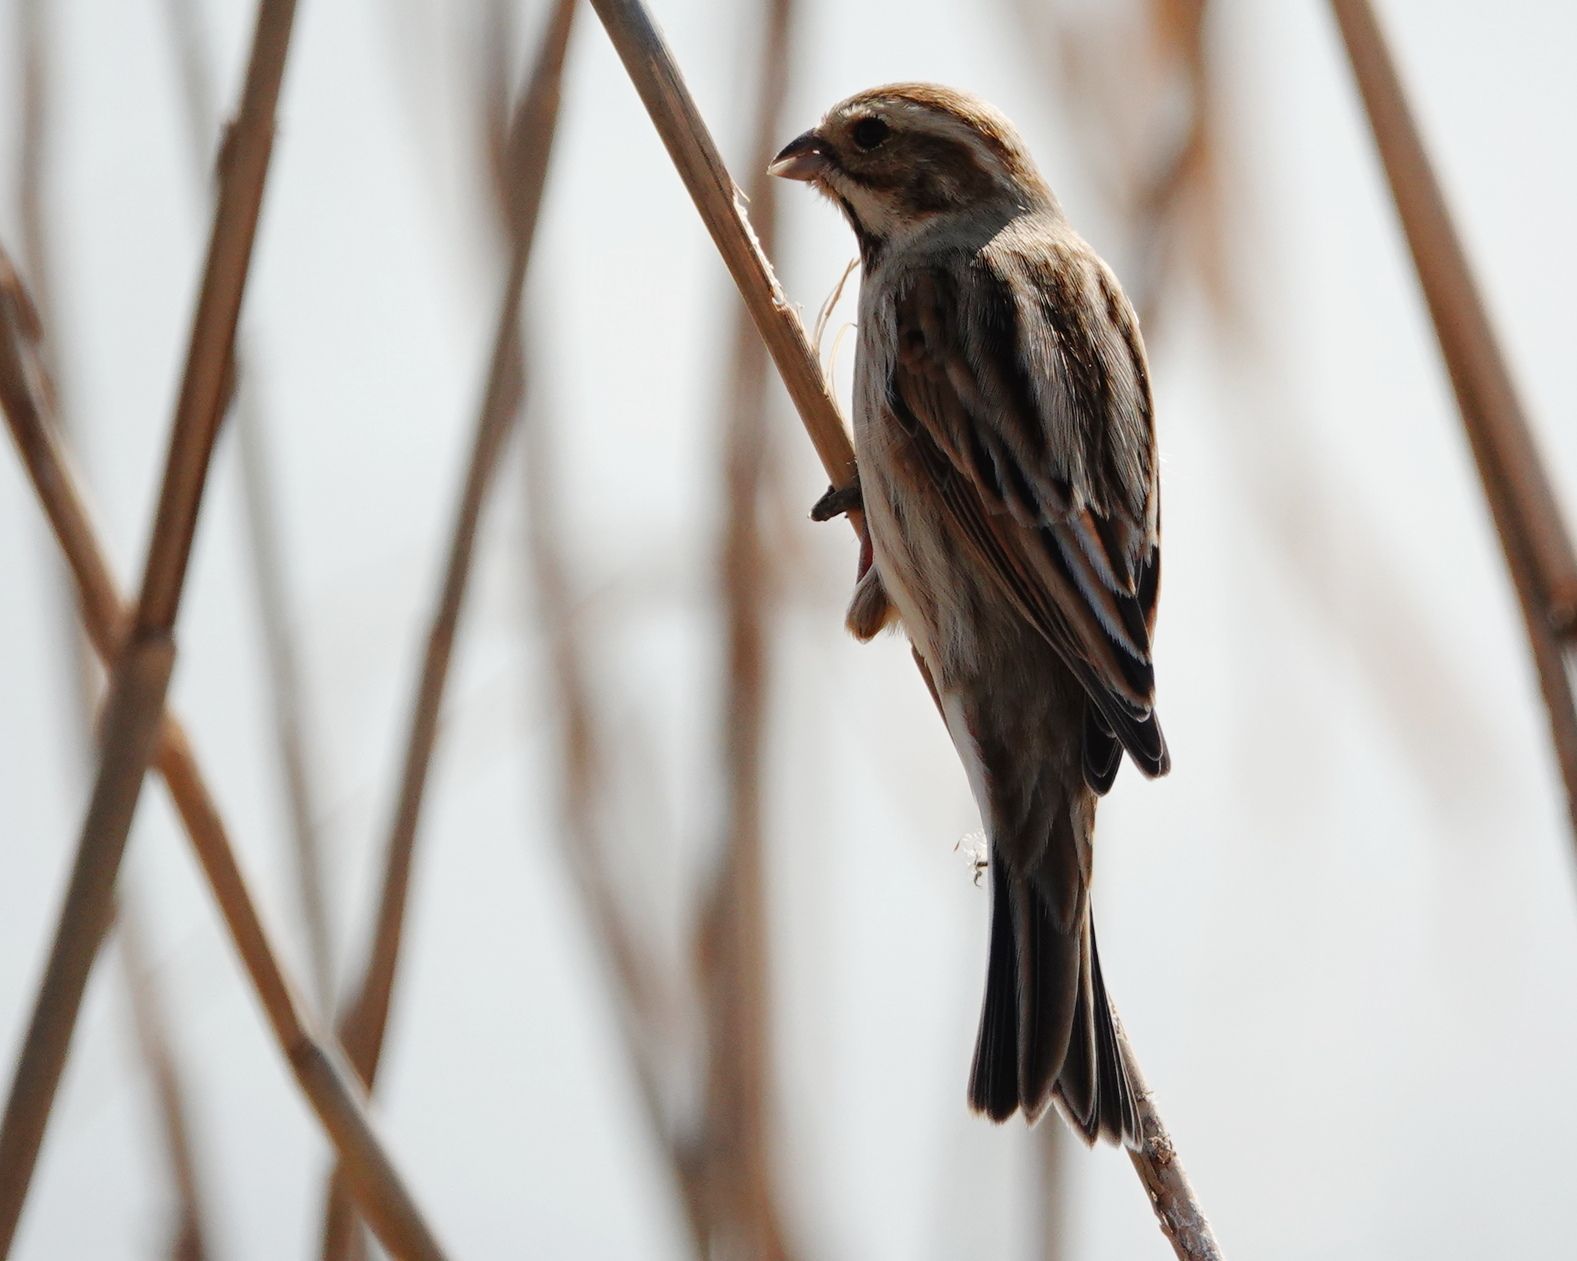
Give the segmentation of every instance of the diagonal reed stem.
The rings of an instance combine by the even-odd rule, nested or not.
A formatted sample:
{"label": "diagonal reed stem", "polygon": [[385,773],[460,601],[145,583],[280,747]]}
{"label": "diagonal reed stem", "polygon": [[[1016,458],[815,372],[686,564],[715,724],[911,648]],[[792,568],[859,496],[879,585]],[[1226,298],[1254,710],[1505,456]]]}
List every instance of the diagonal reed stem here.
{"label": "diagonal reed stem", "polygon": [[129,632],[112,668],[103,713],[100,761],[56,933],[17,1066],[0,1133],[0,1253],[8,1253],[21,1214],[91,967],[110,917],[115,880],[157,734],[174,659],[173,633],[210,458],[223,408],[225,382],[268,169],[275,113],[295,9],[294,0],[261,0],[239,115],[227,142],[220,194],[140,593]]}
{"label": "diagonal reed stem", "polygon": [[[510,128],[507,159],[510,259],[502,291],[493,347],[470,456],[450,538],[449,550],[414,700],[397,799],[386,848],[383,879],[373,934],[360,984],[341,1022],[341,1037],[356,1071],[370,1090],[374,1086],[383,1049],[402,938],[416,839],[438,728],[438,720],[471,567],[478,525],[502,448],[518,413],[521,304],[558,118],[563,70],[574,9],[572,0],[559,0],[542,39],[531,75],[521,95]],[[322,1256],[328,1261],[344,1257],[352,1242],[352,1221],[337,1171],[330,1189]]]}
{"label": "diagonal reed stem", "polygon": [[852,479],[855,469],[854,453],[844,423],[797,314],[782,291],[743,210],[742,195],[732,179],[663,39],[640,0],[591,0],[734,281],[830,479],[840,487]]}
{"label": "diagonal reed stem", "polygon": [[[52,46],[44,0],[24,0],[19,10],[22,98],[16,180],[19,196],[18,228],[24,269],[33,278],[33,299],[47,321],[54,310],[52,252],[48,247],[48,208],[45,201],[53,110],[50,76]],[[123,934],[120,955],[128,964],[128,984],[142,1064],[152,1088],[160,1122],[160,1139],[176,1196],[177,1234],[171,1252],[182,1261],[202,1261],[209,1233],[190,1154],[193,1146],[184,1099],[185,1087],[165,1027],[165,1013],[151,976],[140,985],[130,966],[137,944]],[[61,570],[52,593],[60,621],[57,638],[72,700],[74,763],[86,769],[94,748],[93,722],[98,668],[91,644],[80,626],[75,592],[68,572]],[[123,927],[134,923],[136,916],[122,903],[114,914]],[[51,409],[63,433],[70,433],[58,398]],[[42,379],[56,379],[43,358],[46,347],[39,346]]]}
{"label": "diagonal reed stem", "polygon": [[[179,721],[166,711],[155,760],[282,1051],[330,1139],[356,1174],[354,1185],[363,1211],[390,1249],[401,1257],[440,1258],[442,1254],[367,1120],[364,1099],[337,1046],[325,1045],[309,1030],[239,868],[218,810],[199,770]],[[73,471],[53,430],[41,368],[30,350],[39,334],[29,301],[7,259],[0,252],[0,404],[26,470],[69,565],[89,638],[102,661],[112,662],[130,615],[117,590]]]}
{"label": "diagonal reed stem", "polygon": [[1496,336],[1381,31],[1368,0],[1331,0],[1454,390],[1462,420],[1520,604],[1551,729],[1552,744],[1566,790],[1573,840],[1577,843],[1577,704],[1565,654],[1577,640],[1577,558]]}
{"label": "diagonal reed stem", "polygon": [[[332,924],[324,886],[324,866],[308,740],[285,560],[265,422],[245,366],[250,361],[245,338],[239,338],[234,360],[233,408],[246,528],[246,550],[257,601],[269,700],[290,832],[297,897],[313,982],[313,998],[320,1011],[330,1011],[333,994]],[[203,26],[195,0],[166,0],[166,17],[183,91],[186,128],[194,174],[207,176],[217,111],[210,64],[200,38]]]}
{"label": "diagonal reed stem", "polygon": [[[591,1],[736,284],[793,400],[830,480],[837,486],[849,484],[855,472],[854,453],[846,429],[796,312],[785,298],[743,212],[742,200],[663,40],[640,0]],[[1139,1087],[1145,1144],[1131,1157],[1150,1194],[1153,1208],[1178,1257],[1194,1260],[1219,1257],[1219,1251],[1149,1094]],[[1143,1080],[1131,1047],[1124,1040],[1125,1064],[1137,1087]],[[1192,1223],[1186,1235],[1175,1233],[1173,1222]],[[854,520],[854,528],[863,531],[863,520]]]}

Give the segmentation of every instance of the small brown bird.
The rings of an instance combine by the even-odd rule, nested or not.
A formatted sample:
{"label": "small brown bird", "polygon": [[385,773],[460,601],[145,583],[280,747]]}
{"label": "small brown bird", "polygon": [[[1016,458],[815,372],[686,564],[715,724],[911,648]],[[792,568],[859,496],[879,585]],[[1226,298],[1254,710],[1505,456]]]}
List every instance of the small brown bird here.
{"label": "small brown bird", "polygon": [[779,153],[769,172],[810,183],[839,205],[857,237],[863,266],[853,420],[860,481],[828,493],[811,514],[819,520],[862,506],[869,536],[847,622],[863,641],[897,618],[927,668],[989,835],[992,902],[988,980],[970,1084],[971,1106],[1000,1122],[1020,1110],[1033,1122],[1053,1097],[1083,1137],[1139,1144],[1139,1122],[1098,960],[1088,897],[1096,801],[1111,788],[1124,750],[1147,777],[1168,771],[1168,752],[1156,715],[1151,647],[1159,578],[1158,478],[1147,362],[1133,310],[1109,269],[1069,225],[1007,118],[981,100],[932,84],[896,84],[853,95]]}

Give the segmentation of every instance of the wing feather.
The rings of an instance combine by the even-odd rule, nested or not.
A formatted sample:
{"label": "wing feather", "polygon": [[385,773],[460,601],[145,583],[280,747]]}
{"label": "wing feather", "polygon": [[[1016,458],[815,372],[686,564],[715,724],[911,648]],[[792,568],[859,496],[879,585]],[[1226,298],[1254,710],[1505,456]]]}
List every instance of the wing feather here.
{"label": "wing feather", "polygon": [[1131,312],[1102,263],[1087,251],[1070,248],[1042,265],[1018,253],[996,258],[983,251],[962,272],[942,265],[916,271],[901,289],[895,305],[897,350],[887,398],[957,529],[1020,615],[1038,630],[1080,681],[1098,714],[1086,727],[1086,778],[1104,792],[1116,771],[1115,745],[1120,742],[1146,774],[1163,774],[1170,763],[1154,709],[1154,678],[1151,648],[1159,570],[1157,490],[1148,379]]}

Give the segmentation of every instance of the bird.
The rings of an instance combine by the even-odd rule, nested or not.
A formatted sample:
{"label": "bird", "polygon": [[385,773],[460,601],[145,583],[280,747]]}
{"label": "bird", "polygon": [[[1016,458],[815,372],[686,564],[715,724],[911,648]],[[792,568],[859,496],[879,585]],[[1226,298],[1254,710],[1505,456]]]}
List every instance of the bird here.
{"label": "bird", "polygon": [[809,184],[839,207],[858,243],[862,271],[852,409],[857,477],[818,500],[814,520],[863,511],[864,543],[846,625],[860,641],[900,625],[924,668],[984,823],[991,899],[987,979],[969,1082],[970,1107],[999,1123],[1018,1113],[1033,1124],[1053,1102],[1083,1140],[1141,1146],[1141,1122],[1098,956],[1090,903],[1094,817],[1125,756],[1148,778],[1166,774],[1171,760],[1157,715],[1152,649],[1160,575],[1158,462],[1149,367],[1135,312],[1110,268],[1074,230],[1008,117],[979,98],[941,85],[898,82],[845,98],[774,157],[768,173]]}

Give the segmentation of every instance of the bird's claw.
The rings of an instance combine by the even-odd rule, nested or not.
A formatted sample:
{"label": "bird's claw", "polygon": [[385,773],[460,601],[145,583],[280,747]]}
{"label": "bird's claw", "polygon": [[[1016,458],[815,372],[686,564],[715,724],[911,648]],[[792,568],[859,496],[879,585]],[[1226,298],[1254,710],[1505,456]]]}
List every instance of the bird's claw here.
{"label": "bird's claw", "polygon": [[813,506],[810,513],[811,519],[816,522],[825,522],[853,511],[863,510],[863,498],[859,482],[856,480],[843,487],[830,487],[827,491]]}

